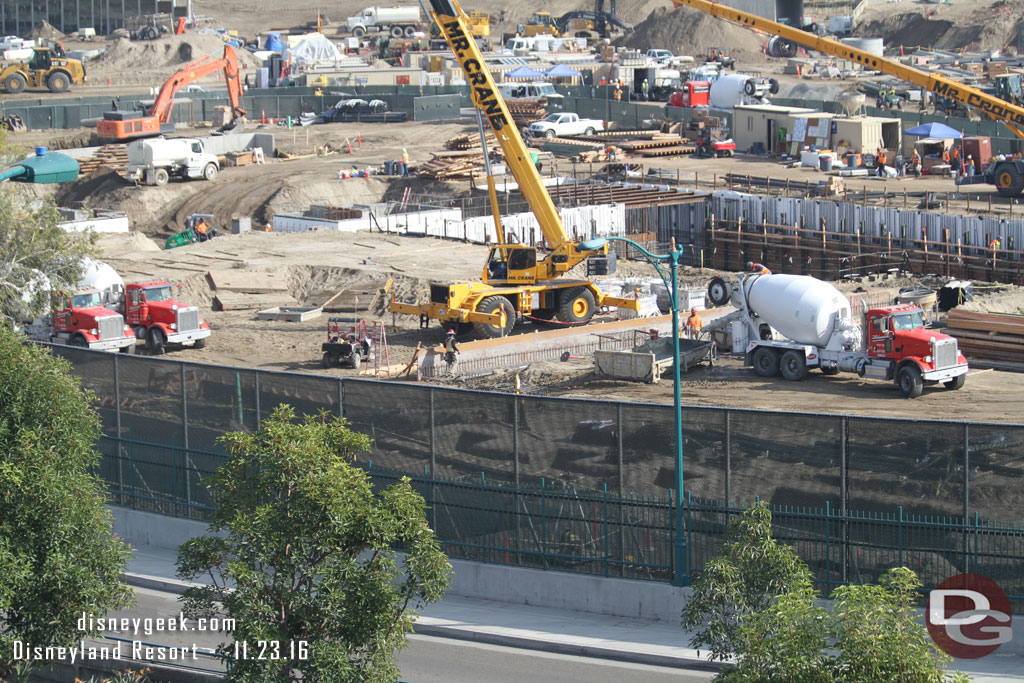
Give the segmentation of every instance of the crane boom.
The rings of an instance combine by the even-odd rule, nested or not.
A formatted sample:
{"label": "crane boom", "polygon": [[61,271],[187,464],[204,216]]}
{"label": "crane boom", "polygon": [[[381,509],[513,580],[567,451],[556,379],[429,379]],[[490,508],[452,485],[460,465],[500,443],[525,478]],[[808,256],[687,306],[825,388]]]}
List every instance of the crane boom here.
{"label": "crane boom", "polygon": [[476,43],[468,27],[465,15],[455,0],[430,0],[433,17],[465,74],[474,107],[482,113],[489,123],[501,147],[507,164],[531,210],[536,218],[552,253],[575,253],[574,246],[567,237],[559,215],[529,155],[526,147]]}
{"label": "crane boom", "polygon": [[706,0],[672,0],[676,7],[685,6],[700,10],[739,25],[777,35],[794,43],[828,54],[858,63],[868,68],[892,75],[937,94],[981,110],[990,118],[1001,122],[1018,137],[1024,139],[1024,108],[1020,107],[951,79],[919,70],[888,58],[878,56],[831,39],[822,37],[724,5]]}

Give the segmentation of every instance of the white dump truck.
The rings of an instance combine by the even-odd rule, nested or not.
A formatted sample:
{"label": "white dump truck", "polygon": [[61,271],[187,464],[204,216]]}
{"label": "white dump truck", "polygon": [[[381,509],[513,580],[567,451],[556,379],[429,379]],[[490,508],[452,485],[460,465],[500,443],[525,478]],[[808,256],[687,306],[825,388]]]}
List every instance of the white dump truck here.
{"label": "white dump truck", "polygon": [[358,15],[347,18],[347,25],[350,32],[358,38],[368,33],[382,32],[387,33],[396,38],[401,36],[412,37],[421,26],[421,15],[419,6],[410,7],[365,7]]}
{"label": "white dump truck", "polygon": [[202,140],[181,138],[177,139],[168,139],[161,137],[133,141],[127,146],[128,178],[144,184],[161,186],[166,184],[171,176],[193,179],[198,178],[213,180],[220,171],[220,165],[216,155],[207,152]]}
{"label": "white dump truck", "polygon": [[809,276],[778,274],[740,274],[732,286],[718,276],[709,283],[708,297],[717,307],[730,302],[739,310],[705,325],[705,330],[727,329],[731,332],[732,352],[742,355],[760,377],[772,377],[780,374],[787,380],[799,381],[807,376],[809,369],[816,367],[826,376],[851,371],[862,377],[893,381],[905,397],[914,398],[921,394],[924,386],[941,382],[947,389],[956,390],[964,385],[968,367],[966,359],[959,351],[956,339],[925,327],[922,308],[907,304],[863,308],[859,321],[854,320],[848,299],[832,285]]}

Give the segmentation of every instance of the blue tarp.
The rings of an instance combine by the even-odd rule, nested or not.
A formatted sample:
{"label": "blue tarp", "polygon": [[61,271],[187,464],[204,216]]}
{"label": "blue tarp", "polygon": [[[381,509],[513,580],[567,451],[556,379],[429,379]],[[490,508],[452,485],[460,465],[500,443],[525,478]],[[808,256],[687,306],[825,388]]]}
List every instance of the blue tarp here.
{"label": "blue tarp", "polygon": [[963,137],[961,133],[947,125],[939,122],[929,122],[904,131],[904,135],[936,138],[941,139],[959,139]]}
{"label": "blue tarp", "polygon": [[504,73],[505,78],[522,79],[532,78],[533,79],[546,77],[544,73],[531,68],[527,66],[521,66],[514,70]]}
{"label": "blue tarp", "polygon": [[548,70],[544,73],[548,77],[578,77],[582,75],[580,72],[570,67],[563,65],[557,65]]}
{"label": "blue tarp", "polygon": [[270,51],[281,52],[284,46],[280,33],[274,32],[268,34],[263,48]]}

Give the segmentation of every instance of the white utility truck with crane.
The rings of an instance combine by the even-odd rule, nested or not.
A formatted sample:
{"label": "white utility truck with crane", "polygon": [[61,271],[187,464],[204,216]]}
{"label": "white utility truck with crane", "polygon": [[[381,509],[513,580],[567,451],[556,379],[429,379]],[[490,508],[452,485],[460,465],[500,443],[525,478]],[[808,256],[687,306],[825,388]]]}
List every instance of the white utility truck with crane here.
{"label": "white utility truck with crane", "polygon": [[[815,34],[708,0],[672,0],[676,7],[684,6],[700,10],[739,25],[777,36],[782,40],[860,64],[865,68],[893,76],[934,93],[939,96],[979,110],[988,118],[1002,123],[1017,136],[1024,139],[1024,108],[941,75],[923,72],[894,60],[885,58]],[[974,176],[961,179],[960,184],[993,184],[1001,196],[1014,197],[1024,194],[1024,161],[1017,159],[995,160]]]}
{"label": "white utility truck with crane", "polygon": [[[481,337],[505,336],[511,332],[519,315],[544,320],[556,319],[565,324],[586,324],[600,306],[608,306],[638,311],[639,300],[607,296],[590,280],[571,280],[558,277],[591,257],[606,258],[603,264],[612,270],[614,261],[607,258],[608,244],[589,250],[567,237],[559,215],[538,173],[508,109],[471,33],[467,18],[454,0],[431,0],[432,15],[470,83],[472,103],[478,112],[481,140],[485,140],[482,118],[487,119],[502,149],[505,162],[537,220],[550,252],[541,255],[537,247],[519,243],[506,243],[494,184],[486,152],[488,187],[498,242],[491,250],[480,281],[464,282],[431,282],[429,304],[416,304],[391,301],[390,311],[420,316],[421,325],[432,319],[459,326],[461,332],[472,328]],[[599,271],[602,263],[592,263]]]}
{"label": "white utility truck with crane", "polygon": [[704,326],[706,331],[728,328],[731,334],[733,354],[742,354],[746,365],[751,365],[759,376],[768,378],[781,374],[786,380],[797,381],[804,379],[811,368],[818,367],[825,376],[851,371],[862,377],[893,381],[905,398],[920,396],[924,386],[940,383],[954,391],[964,385],[968,366],[955,338],[926,328],[922,309],[912,305],[898,305],[863,308],[860,324],[852,317],[850,301],[831,284],[809,276],[780,274],[739,274],[731,287],[720,276],[711,280],[707,296],[716,307],[731,302],[738,310]]}

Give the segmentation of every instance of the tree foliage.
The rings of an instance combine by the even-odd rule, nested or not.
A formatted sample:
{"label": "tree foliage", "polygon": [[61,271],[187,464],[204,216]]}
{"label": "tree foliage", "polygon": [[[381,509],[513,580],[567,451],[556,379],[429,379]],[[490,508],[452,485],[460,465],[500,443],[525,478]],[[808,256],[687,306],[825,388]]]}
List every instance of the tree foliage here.
{"label": "tree foliage", "polygon": [[[296,421],[292,408],[280,405],[255,434],[229,433],[221,438],[231,457],[208,481],[215,504],[210,535],[191,539],[179,549],[178,574],[187,581],[206,575],[214,585],[189,589],[183,597],[186,615],[212,614],[220,609],[235,621],[234,640],[248,647],[248,659],[235,661],[227,678],[233,681],[385,682],[392,683],[399,676],[393,653],[404,646],[419,607],[439,599],[447,588],[451,568],[426,520],[424,499],[404,480],[375,494],[368,474],[350,463],[356,453],[369,449],[369,437],[346,429],[345,422],[322,414]],[[255,658],[260,642],[278,643],[279,660]],[[233,656],[235,647],[226,643],[221,650]],[[400,562],[394,548],[404,549],[404,562]],[[300,658],[304,640],[309,658]]]}
{"label": "tree foliage", "polygon": [[129,554],[127,546],[112,534],[112,516],[106,508],[102,482],[90,472],[100,459],[93,445],[100,434],[99,419],[90,406],[91,397],[69,373],[70,365],[37,346],[25,344],[14,332],[0,325],[0,678],[13,666],[13,641],[42,645],[69,645],[90,634],[78,630],[78,619],[83,611],[99,616],[130,604],[131,590],[119,580]]}
{"label": "tree foliage", "polygon": [[789,545],[779,544],[771,534],[771,512],[760,502],[730,524],[722,553],[709,562],[703,575],[694,584],[693,595],[683,610],[683,625],[696,631],[690,645],[709,649],[711,659],[725,660],[733,656],[736,662],[717,678],[732,683],[766,683],[783,680],[789,683],[831,683],[836,680],[863,683],[937,683],[969,680],[962,674],[945,672],[950,658],[934,646],[915,608],[920,583],[913,571],[902,567],[890,570],[878,585],[843,585],[834,592],[831,612],[819,604],[808,568]]}
{"label": "tree foliage", "polygon": [[[51,195],[39,199],[16,182],[0,182],[0,316],[16,323],[33,319],[47,310],[50,302],[46,284],[52,292],[74,287],[83,273],[82,257],[95,255],[95,234],[91,232],[67,232],[60,227],[61,219]],[[6,142],[6,131],[0,128],[0,168],[6,168],[19,156]]]}

